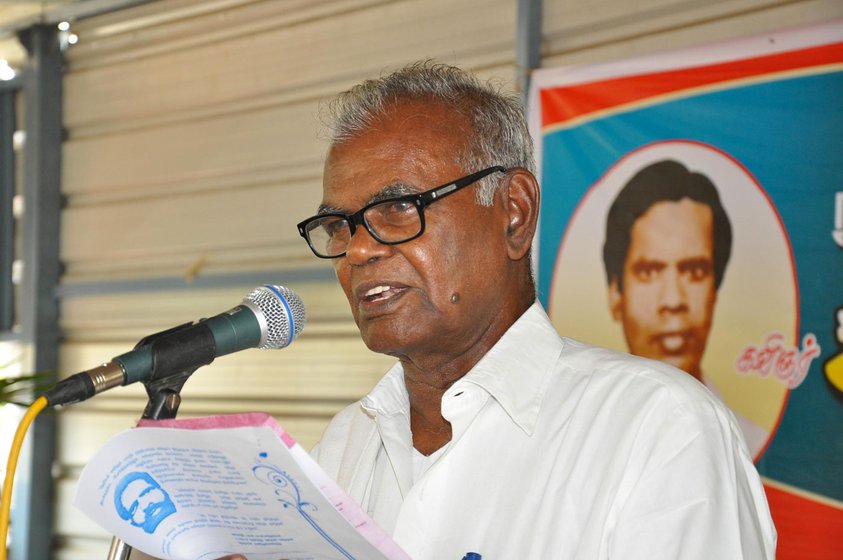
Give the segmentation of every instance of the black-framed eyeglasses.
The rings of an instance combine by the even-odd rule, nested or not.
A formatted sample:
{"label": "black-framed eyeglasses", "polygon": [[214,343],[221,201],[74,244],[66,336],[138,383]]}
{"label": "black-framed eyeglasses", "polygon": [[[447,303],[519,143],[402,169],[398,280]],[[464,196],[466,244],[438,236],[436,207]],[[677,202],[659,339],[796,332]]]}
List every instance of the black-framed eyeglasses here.
{"label": "black-framed eyeglasses", "polygon": [[435,202],[496,172],[506,172],[503,166],[493,166],[424,192],[391,198],[374,202],[352,214],[334,213],[319,214],[303,221],[297,225],[299,233],[307,242],[314,254],[321,258],[334,258],[343,256],[358,226],[362,226],[380,243],[391,245],[403,243],[419,237],[425,230],[424,208]]}

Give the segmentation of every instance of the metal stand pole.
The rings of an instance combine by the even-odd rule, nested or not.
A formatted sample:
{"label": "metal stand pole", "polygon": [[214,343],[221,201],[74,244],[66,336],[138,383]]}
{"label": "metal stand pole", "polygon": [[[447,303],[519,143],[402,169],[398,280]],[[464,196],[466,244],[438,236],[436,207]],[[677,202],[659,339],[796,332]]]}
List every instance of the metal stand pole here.
{"label": "metal stand pole", "polygon": [[[180,392],[185,382],[198,368],[193,369],[160,379],[143,381],[149,399],[141,419],[162,420],[175,418],[181,402]],[[134,549],[115,536],[112,541],[107,560],[130,560]],[[190,326],[190,324],[186,324],[151,335],[143,339],[137,344],[136,348],[150,344],[159,338]]]}
{"label": "metal stand pole", "polygon": [[131,553],[132,549],[121,540],[115,537],[112,540],[112,541],[108,556],[108,560],[128,560],[129,556]]}
{"label": "metal stand pole", "polygon": [[[156,420],[171,419],[175,418],[181,399],[180,395],[178,391],[174,391],[170,388],[160,388],[156,390],[152,390],[147,385],[147,391],[149,395],[149,400],[146,409],[142,418]],[[107,560],[129,560],[132,554],[133,549],[124,542],[115,536],[113,537],[111,546]],[[185,376],[181,382],[182,386],[188,376],[193,373],[192,371]]]}

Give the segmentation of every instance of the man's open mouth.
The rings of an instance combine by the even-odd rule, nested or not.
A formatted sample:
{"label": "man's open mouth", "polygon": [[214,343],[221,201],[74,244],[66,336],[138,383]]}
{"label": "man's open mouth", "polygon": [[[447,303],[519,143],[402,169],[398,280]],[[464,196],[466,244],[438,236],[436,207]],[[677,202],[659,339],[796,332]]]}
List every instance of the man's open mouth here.
{"label": "man's open mouth", "polygon": [[369,303],[384,301],[396,296],[406,289],[388,285],[378,285],[366,291],[362,296],[362,301]]}

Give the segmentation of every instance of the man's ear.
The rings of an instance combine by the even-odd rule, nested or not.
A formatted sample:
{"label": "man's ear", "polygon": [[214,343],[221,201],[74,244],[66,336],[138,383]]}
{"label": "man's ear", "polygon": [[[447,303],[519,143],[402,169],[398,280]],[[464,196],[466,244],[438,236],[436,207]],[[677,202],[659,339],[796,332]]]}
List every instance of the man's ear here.
{"label": "man's ear", "polygon": [[615,321],[621,321],[623,316],[623,295],[619,288],[617,275],[612,280],[608,287],[608,301],[611,314]]}
{"label": "man's ear", "polygon": [[519,260],[529,253],[537,226],[540,195],[538,184],[534,175],[522,167],[508,170],[509,179],[503,193],[507,223],[506,224],[506,241],[509,257],[514,260]]}

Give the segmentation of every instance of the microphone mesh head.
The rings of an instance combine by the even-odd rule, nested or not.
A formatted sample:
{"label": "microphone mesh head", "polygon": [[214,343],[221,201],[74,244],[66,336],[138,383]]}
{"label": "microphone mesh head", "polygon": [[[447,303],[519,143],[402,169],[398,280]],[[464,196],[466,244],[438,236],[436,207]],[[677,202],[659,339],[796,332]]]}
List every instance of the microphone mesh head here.
{"label": "microphone mesh head", "polygon": [[290,344],[301,332],[306,322],[306,310],[300,297],[294,291],[282,286],[267,285],[256,288],[245,299],[258,307],[263,314],[266,322],[266,342],[258,347],[262,349],[272,349],[283,348]]}

